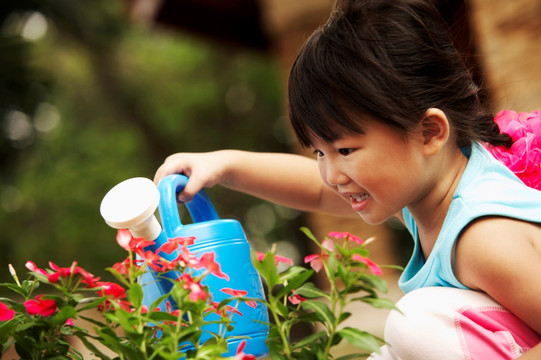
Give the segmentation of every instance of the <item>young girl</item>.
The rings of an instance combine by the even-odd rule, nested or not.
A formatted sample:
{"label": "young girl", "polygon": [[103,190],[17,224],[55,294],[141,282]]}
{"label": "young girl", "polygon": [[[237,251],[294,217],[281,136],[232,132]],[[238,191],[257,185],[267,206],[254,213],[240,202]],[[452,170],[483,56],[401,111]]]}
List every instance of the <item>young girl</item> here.
{"label": "young girl", "polygon": [[412,233],[415,243],[414,253],[400,280],[400,286],[407,295],[397,304],[404,314],[392,313],[386,326],[386,346],[373,359],[513,359],[541,359],[541,192],[526,186],[509,170],[490,155],[481,144],[511,146],[513,140],[506,134],[501,134],[491,115],[482,107],[478,88],[451,43],[438,12],[427,0],[345,0],[338,3],[329,20],[310,37],[301,50],[291,71],[288,96],[291,122],[301,144],[314,150],[316,161],[297,155],[247,152],[228,150],[206,153],[181,153],[170,156],[156,173],[155,182],[172,173],[184,173],[191,179],[179,196],[181,201],[187,201],[202,188],[218,184],[297,209],[347,216],[358,215],[369,224],[378,224],[394,216],[401,220]]}

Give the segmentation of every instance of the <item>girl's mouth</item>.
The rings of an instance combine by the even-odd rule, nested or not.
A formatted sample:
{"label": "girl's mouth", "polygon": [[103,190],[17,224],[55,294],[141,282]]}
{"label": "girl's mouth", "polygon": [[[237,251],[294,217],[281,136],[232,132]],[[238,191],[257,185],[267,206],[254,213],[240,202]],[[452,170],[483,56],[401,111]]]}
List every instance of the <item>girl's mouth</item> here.
{"label": "girl's mouth", "polygon": [[367,205],[370,197],[368,193],[365,193],[361,194],[349,195],[351,202],[352,209],[356,212],[362,211]]}

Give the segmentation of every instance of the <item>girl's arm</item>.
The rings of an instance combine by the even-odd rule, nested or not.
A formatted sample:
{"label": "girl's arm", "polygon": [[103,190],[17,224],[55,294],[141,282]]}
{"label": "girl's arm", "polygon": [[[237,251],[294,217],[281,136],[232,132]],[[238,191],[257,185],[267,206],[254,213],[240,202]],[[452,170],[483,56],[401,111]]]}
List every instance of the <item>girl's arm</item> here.
{"label": "girl's arm", "polygon": [[[492,217],[482,219],[472,224],[464,233],[457,244],[455,264],[455,269],[457,277],[463,284],[471,288],[485,292],[519,318],[533,330],[541,335],[541,226],[531,223],[500,217]],[[520,359],[541,358],[541,344],[536,346]]]}
{"label": "girl's arm", "polygon": [[537,345],[526,353],[518,358],[520,360],[536,360],[541,359],[541,344],[539,344]]}
{"label": "girl's arm", "polygon": [[186,187],[179,195],[180,201],[188,201],[202,188],[220,185],[270,201],[293,208],[305,211],[325,212],[340,216],[355,216],[350,206],[327,187],[322,182],[316,161],[299,155],[276,153],[260,153],[232,150],[222,150],[208,153],[179,153],[169,156],[161,167],[157,170],[154,181],[158,183],[161,178],[167,175],[175,173],[182,173],[189,177]]}

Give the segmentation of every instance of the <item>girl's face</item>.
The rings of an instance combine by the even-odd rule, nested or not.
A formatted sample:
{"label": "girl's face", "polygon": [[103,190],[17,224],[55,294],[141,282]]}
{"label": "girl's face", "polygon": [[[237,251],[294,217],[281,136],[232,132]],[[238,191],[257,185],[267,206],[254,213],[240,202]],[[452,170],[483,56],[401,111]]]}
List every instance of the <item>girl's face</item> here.
{"label": "girl's face", "polygon": [[315,141],[313,147],[317,156],[320,173],[322,178],[325,183],[351,205],[352,209],[356,212],[369,224],[378,224],[397,214],[406,206],[422,200],[429,190],[429,184],[425,158],[423,154],[423,139],[418,136],[406,137],[385,125],[376,121],[369,121],[363,134],[347,134],[332,143],[328,143],[321,141]]}

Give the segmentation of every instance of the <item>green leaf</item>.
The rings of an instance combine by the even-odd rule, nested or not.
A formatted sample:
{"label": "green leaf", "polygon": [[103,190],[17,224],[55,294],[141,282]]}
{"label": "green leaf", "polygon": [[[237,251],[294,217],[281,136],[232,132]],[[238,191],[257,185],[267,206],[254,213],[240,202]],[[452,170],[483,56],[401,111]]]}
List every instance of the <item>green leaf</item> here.
{"label": "green leaf", "polygon": [[319,339],[327,335],[327,331],[320,331],[318,332],[310,335],[300,340],[294,344],[293,343],[292,349],[296,349],[301,348],[309,344],[313,343]]}
{"label": "green leaf", "polygon": [[170,295],[169,294],[165,294],[153,301],[149,309],[150,312],[153,311],[163,303]]}
{"label": "green leaf", "polygon": [[7,288],[21,295],[25,298],[29,297],[28,296],[28,292],[26,290],[19,286],[15,284],[11,283],[1,283],[0,286],[6,287]]}
{"label": "green leaf", "polygon": [[338,331],[338,334],[349,343],[354,346],[360,349],[365,350],[369,352],[373,352],[377,351],[384,342],[379,338],[367,332],[354,328],[346,327]]}
{"label": "green leaf", "polygon": [[362,281],[379,291],[385,293],[388,291],[388,287],[386,281],[381,278],[375,275],[371,274],[362,274],[358,279]]}
{"label": "green leaf", "polygon": [[319,245],[320,244],[318,240],[315,236],[311,231],[311,230],[306,227],[301,227],[300,230],[310,239],[315,242]]}
{"label": "green leaf", "polygon": [[359,359],[365,359],[367,355],[368,354],[350,354],[348,355],[342,356],[336,359],[337,360],[342,360]]}
{"label": "green leaf", "polygon": [[287,306],[286,306],[280,301],[275,301],[273,305],[274,305],[275,310],[278,314],[279,315],[284,318],[287,318],[289,312]]}
{"label": "green leaf", "polygon": [[89,322],[99,327],[107,326],[102,322],[97,320],[96,319],[85,316],[79,315],[80,318]]}
{"label": "green leaf", "polygon": [[287,286],[283,287],[277,294],[276,296],[279,298],[289,294],[295,289],[299,287],[303,284],[312,276],[313,272],[312,270],[305,270],[306,271],[298,273],[295,277],[293,277],[288,280]]}
{"label": "green leaf", "polygon": [[402,266],[396,265],[380,265],[379,264],[380,268],[384,268],[395,269],[401,271],[405,270],[404,269]]}
{"label": "green leaf", "polygon": [[[94,309],[96,308],[101,304],[108,300],[107,299],[106,297],[96,297],[95,299],[90,302],[86,304],[81,308],[80,307],[80,311],[88,310],[89,309]],[[91,298],[85,298],[88,299],[93,299]]]}
{"label": "green leaf", "polygon": [[295,290],[295,293],[301,296],[308,298],[316,298],[323,297],[330,300],[330,295],[317,287],[312,283],[305,283],[300,287]]}
{"label": "green leaf", "polygon": [[136,283],[132,284],[127,292],[127,295],[128,299],[133,306],[138,309],[142,306],[143,296],[143,290],[140,284]]}
{"label": "green leaf", "polygon": [[313,300],[308,300],[301,303],[301,307],[305,310],[312,311],[316,314],[319,320],[325,325],[333,325],[335,322],[335,317],[327,305],[321,301]]}
{"label": "green leaf", "polygon": [[388,299],[376,297],[377,298],[371,297],[363,297],[359,298],[355,298],[351,300],[359,300],[368,304],[376,308],[381,308],[398,310],[399,309],[395,306],[394,302]]}
{"label": "green leaf", "polygon": [[130,287],[131,285],[124,275],[120,274],[118,271],[113,268],[110,267],[105,269],[110,272],[115,278],[118,281],[127,287]]}
{"label": "green leaf", "polygon": [[342,323],[344,321],[349,318],[352,314],[349,312],[344,312],[340,314],[338,320],[338,324]]}
{"label": "green leaf", "polygon": [[279,283],[283,283],[303,272],[308,271],[305,267],[297,266],[291,266],[285,271],[279,274],[278,281]]}
{"label": "green leaf", "polygon": [[271,252],[267,252],[264,258],[258,265],[258,269],[261,275],[265,280],[269,289],[271,289],[277,284],[278,280],[278,274],[275,259],[275,255]]}
{"label": "green leaf", "polygon": [[67,305],[64,305],[60,310],[60,311],[53,316],[53,323],[59,324],[63,324],[70,318],[76,318],[78,314],[75,308],[71,306]]}

